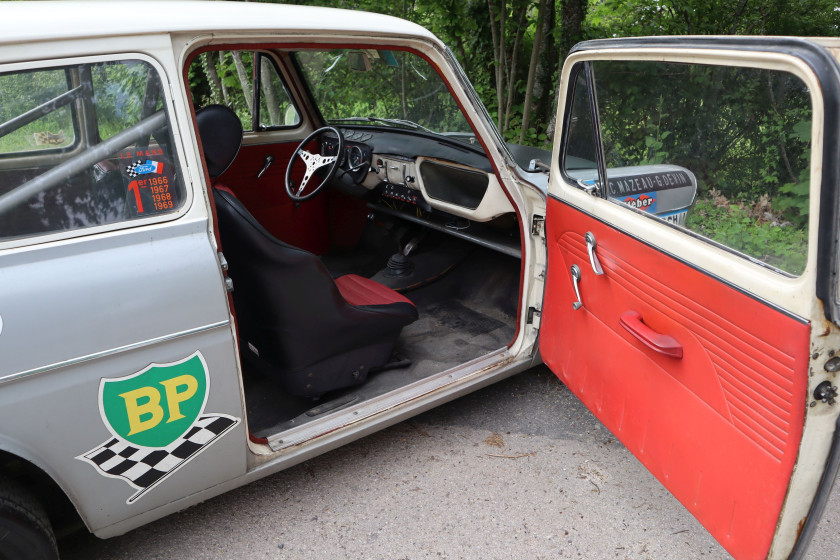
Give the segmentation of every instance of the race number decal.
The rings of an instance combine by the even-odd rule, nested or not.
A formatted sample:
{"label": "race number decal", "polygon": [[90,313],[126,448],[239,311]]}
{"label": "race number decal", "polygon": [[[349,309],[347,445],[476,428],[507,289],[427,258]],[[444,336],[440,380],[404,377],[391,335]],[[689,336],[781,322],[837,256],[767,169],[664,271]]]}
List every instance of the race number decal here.
{"label": "race number decal", "polygon": [[128,197],[127,202],[131,213],[136,216],[146,216],[171,211],[179,206],[178,193],[172,168],[168,161],[160,154],[137,160],[123,168],[128,180]]}
{"label": "race number decal", "polygon": [[90,464],[103,476],[122,479],[137,491],[128,498],[126,503],[131,504],[194,458],[239,423],[240,419],[226,414],[204,414],[204,408],[209,391],[209,378],[206,364],[200,352],[178,362],[166,364],[152,364],[137,373],[121,378],[102,378],[99,388],[99,405],[102,421],[114,437],[76,458]]}

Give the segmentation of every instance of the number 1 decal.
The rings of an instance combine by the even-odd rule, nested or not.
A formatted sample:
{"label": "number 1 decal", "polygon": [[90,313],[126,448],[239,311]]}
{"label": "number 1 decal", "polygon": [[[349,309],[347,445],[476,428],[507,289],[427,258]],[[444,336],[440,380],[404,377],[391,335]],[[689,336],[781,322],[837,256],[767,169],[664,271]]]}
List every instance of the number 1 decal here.
{"label": "number 1 decal", "polygon": [[138,213],[142,213],[144,212],[141,198],[140,193],[139,187],[136,180],[131,182],[128,186],[128,190],[134,192],[136,203]]}

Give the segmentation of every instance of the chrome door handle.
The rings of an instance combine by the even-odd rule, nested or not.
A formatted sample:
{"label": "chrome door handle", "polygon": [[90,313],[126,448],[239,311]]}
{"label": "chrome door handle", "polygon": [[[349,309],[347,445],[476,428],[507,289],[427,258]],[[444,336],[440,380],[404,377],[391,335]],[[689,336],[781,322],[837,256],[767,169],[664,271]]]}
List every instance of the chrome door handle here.
{"label": "chrome door handle", "polygon": [[578,285],[581,279],[581,272],[579,267],[575,263],[571,267],[571,273],[573,280],[573,285],[575,293],[577,300],[573,304],[573,309],[576,310],[580,309],[582,306],[582,302],[580,294]]}
{"label": "chrome door handle", "polygon": [[273,163],[275,159],[274,156],[269,154],[265,156],[263,168],[258,172],[257,177],[259,180],[263,175]]}
{"label": "chrome door handle", "polygon": [[595,251],[597,244],[594,234],[591,232],[586,232],[585,237],[589,259],[594,272],[597,275],[603,275],[604,273]]}

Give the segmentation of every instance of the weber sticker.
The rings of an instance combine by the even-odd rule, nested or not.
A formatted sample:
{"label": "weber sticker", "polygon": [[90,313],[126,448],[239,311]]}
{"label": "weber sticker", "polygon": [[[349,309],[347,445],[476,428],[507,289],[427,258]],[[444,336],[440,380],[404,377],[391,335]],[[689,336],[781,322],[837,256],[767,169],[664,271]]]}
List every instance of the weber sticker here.
{"label": "weber sticker", "polygon": [[204,413],[204,409],[209,391],[209,379],[207,366],[200,351],[183,360],[166,364],[152,364],[137,373],[122,378],[102,378],[99,389],[99,409],[103,421],[113,437],[76,458],[90,464],[103,476],[122,479],[137,491],[128,498],[126,503],[131,504],[194,458],[238,424],[241,419],[225,414]]}
{"label": "weber sticker", "polygon": [[634,208],[647,212],[656,213],[657,209],[657,193],[651,192],[652,193],[642,194],[634,196],[628,196],[621,199],[622,202]]}

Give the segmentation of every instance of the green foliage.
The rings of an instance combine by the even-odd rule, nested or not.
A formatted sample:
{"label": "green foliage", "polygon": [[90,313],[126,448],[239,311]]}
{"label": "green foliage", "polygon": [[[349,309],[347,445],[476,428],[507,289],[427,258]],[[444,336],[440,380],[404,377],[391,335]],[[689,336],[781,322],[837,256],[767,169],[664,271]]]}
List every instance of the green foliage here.
{"label": "green foliage", "polygon": [[751,256],[761,261],[793,274],[801,274],[804,270],[807,253],[807,227],[799,228],[790,223],[777,223],[754,216],[747,206],[739,204],[717,203],[711,199],[701,199],[696,201],[688,213],[686,227],[724,245]]}
{"label": "green foliage", "polygon": [[[0,123],[4,123],[53,99],[69,90],[68,79],[63,70],[51,70],[35,72],[13,73],[0,75],[0,90],[3,94],[0,104]],[[35,121],[0,138],[0,154],[54,148],[73,144],[74,136],[70,107],[66,106],[58,110],[50,112]],[[57,140],[59,136],[64,140],[58,145],[38,142],[38,137],[45,134],[53,135]]]}
{"label": "green foliage", "polygon": [[[145,63],[133,61],[124,61],[116,63],[106,63],[93,65],[91,71],[100,137],[104,140],[140,121],[146,84],[150,75],[157,80],[155,71],[150,73],[150,67]],[[163,106],[160,100],[157,105]]]}
{"label": "green foliage", "polygon": [[[104,140],[138,122],[141,117],[142,103],[150,68],[147,64],[137,61],[121,61],[90,65],[94,101],[99,129],[100,138]],[[34,72],[12,73],[0,76],[0,89],[3,93],[3,101],[0,105],[0,123],[5,122],[54,99],[72,89],[64,70],[46,70]],[[73,123],[72,111],[76,104],[72,103],[47,113],[35,121],[0,138],[0,153],[20,152],[68,147],[74,143],[76,134]],[[162,101],[158,100],[158,108],[162,107]]]}
{"label": "green foliage", "polygon": [[[336,50],[332,51],[299,51],[295,56],[320,111],[326,120],[360,117],[373,117],[387,119],[402,119],[417,123],[436,132],[470,132],[469,125],[436,70],[426,61],[413,53],[394,51],[359,51]],[[353,68],[349,60],[354,57],[366,57],[369,70],[362,72]]]}
{"label": "green foliage", "polygon": [[840,22],[840,15],[835,9],[837,3],[830,0],[773,0],[762,2],[754,2],[726,0],[601,0],[591,4],[587,19],[587,31],[590,36],[599,37],[667,35],[704,35],[719,34],[814,36],[836,36]]}

